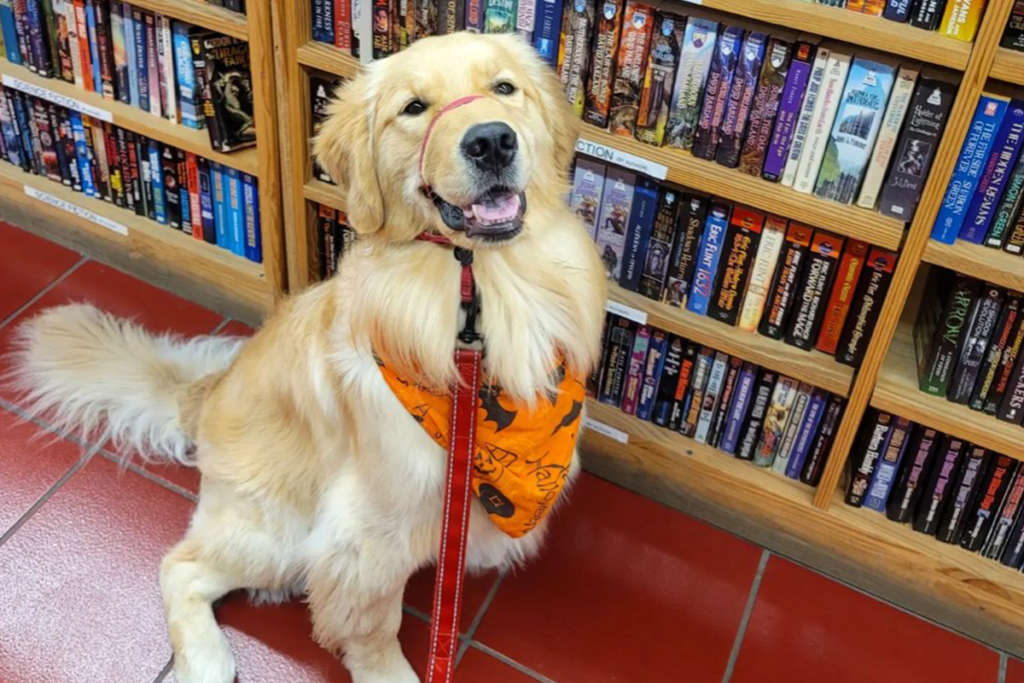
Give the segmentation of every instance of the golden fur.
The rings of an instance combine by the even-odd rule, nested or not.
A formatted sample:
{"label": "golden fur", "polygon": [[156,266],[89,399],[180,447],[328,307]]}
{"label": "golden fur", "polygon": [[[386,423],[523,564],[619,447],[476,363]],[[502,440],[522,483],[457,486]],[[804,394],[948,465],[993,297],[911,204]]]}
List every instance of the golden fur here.
{"label": "golden fur", "polygon": [[[344,258],[337,276],[283,303],[248,342],[155,337],[85,305],[46,310],[22,328],[18,380],[38,412],[49,411],[61,424],[97,428],[139,451],[188,461],[192,441],[202,478],[200,498],[189,532],[164,560],[160,574],[179,682],[225,682],[235,675],[230,650],[212,615],[210,603],[232,589],[247,588],[273,598],[305,593],[319,643],[342,654],[356,683],[416,681],[397,641],[404,583],[413,572],[436,559],[445,456],[390,393],[373,360],[373,350],[386,355],[397,369],[429,386],[446,387],[457,377],[452,358],[459,323],[459,268],[449,249],[411,239],[424,230],[435,230],[475,252],[474,270],[483,306],[479,326],[486,340],[486,373],[524,405],[549,385],[549,369],[560,349],[577,372],[588,373],[599,353],[605,287],[602,264],[579,221],[565,205],[566,175],[576,136],[575,120],[552,73],[518,37],[462,34],[420,40],[408,50],[376,63],[341,90],[314,146],[319,160],[337,179],[359,241]],[[518,170],[524,182],[528,206],[522,234],[500,244],[481,244],[447,228],[419,187],[424,179],[449,201],[468,202],[479,191],[457,149],[468,126],[496,119],[510,125],[519,137]],[[522,561],[539,548],[543,527],[518,540],[500,534],[474,502],[467,563],[475,569]],[[446,103],[467,93],[485,96],[438,119],[426,149],[423,180],[417,168],[420,146],[432,114]],[[418,117],[399,113],[414,96],[430,106]],[[499,78],[519,88],[509,96],[492,91]]]}

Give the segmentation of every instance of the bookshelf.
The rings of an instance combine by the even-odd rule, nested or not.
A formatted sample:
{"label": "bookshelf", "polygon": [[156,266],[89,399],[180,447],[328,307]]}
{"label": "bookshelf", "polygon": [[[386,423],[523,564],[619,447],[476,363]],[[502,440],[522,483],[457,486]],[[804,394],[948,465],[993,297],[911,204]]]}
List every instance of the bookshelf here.
{"label": "bookshelf", "polygon": [[[254,321],[269,310],[285,291],[284,245],[280,195],[280,170],[271,11],[269,0],[249,0],[247,15],[193,0],[137,0],[133,6],[249,41],[257,145],[228,154],[212,150],[207,131],[189,128],[55,78],[43,78],[24,67],[0,58],[0,76],[4,83],[83,113],[99,110],[112,124],[249,174],[258,178],[263,261],[254,263],[164,225],[137,217],[133,212],[78,193],[45,178],[25,173],[9,164],[0,164],[0,183],[11,190],[0,202],[10,202],[27,211],[41,211],[53,217],[48,234],[73,244],[129,272],[148,273],[151,265],[169,275],[168,284],[179,285],[199,292],[208,291],[227,312]],[[55,208],[29,194],[30,188],[60,199],[64,208]],[[116,230],[98,224],[89,214],[111,220],[121,228]]]}
{"label": "bookshelf", "polygon": [[[938,68],[957,82],[959,90],[913,221],[908,224],[865,209],[822,200],[668,148],[658,148],[584,124],[577,150],[680,185],[897,251],[901,255],[863,362],[855,371],[826,355],[739,330],[613,285],[609,294],[609,309],[846,397],[848,402],[821,483],[814,489],[592,400],[588,401],[588,427],[583,433],[584,465],[593,472],[751,538],[860,587],[1024,657],[1024,580],[1018,571],[902,527],[873,512],[844,505],[841,478],[859,423],[871,405],[1021,458],[1021,429],[917,391],[909,329],[900,324],[912,286],[932,263],[1024,290],[1024,260],[970,244],[939,245],[928,238],[979,96],[991,79],[1024,83],[1024,55],[997,48],[1013,0],[990,0],[974,45],[873,17],[801,0],[746,0],[740,13],[734,0],[702,0],[703,9],[732,14],[722,20],[762,22],[781,35],[812,34],[849,43],[858,54],[875,51],[913,60],[930,72]],[[278,82],[282,84],[282,169],[290,288],[298,290],[316,279],[314,202],[344,211],[343,199],[332,185],[313,179],[310,152],[309,74],[319,71],[350,79],[360,73],[360,62],[341,50],[311,40],[310,4],[277,0]],[[671,9],[685,15],[692,5],[675,1]]]}

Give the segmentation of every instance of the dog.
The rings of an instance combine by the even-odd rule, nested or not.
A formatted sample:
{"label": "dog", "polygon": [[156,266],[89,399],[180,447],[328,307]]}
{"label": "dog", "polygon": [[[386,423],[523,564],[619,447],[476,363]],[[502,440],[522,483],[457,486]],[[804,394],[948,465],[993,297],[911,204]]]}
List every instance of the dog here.
{"label": "dog", "polygon": [[[236,672],[228,642],[215,621],[211,604],[230,591],[246,588],[265,598],[306,597],[318,643],[341,656],[356,683],[417,681],[397,639],[404,585],[413,573],[437,560],[447,455],[382,379],[381,357],[404,382],[444,394],[459,379],[452,355],[462,323],[459,298],[460,268],[451,248],[414,239],[423,232],[439,235],[474,254],[473,268],[481,304],[477,327],[484,337],[483,387],[500,387],[505,402],[498,411],[486,392],[488,416],[497,422],[549,400],[564,375],[585,379],[599,358],[606,291],[604,268],[580,220],[567,206],[568,173],[579,125],[554,74],[525,42],[513,35],[456,34],[421,39],[406,50],[374,63],[338,91],[313,145],[316,158],[335,179],[358,239],[333,278],[283,301],[250,339],[158,336],[82,303],[46,309],[19,328],[15,378],[34,414],[45,414],[63,429],[75,426],[148,459],[197,464],[202,486],[189,529],[162,561],[159,577],[179,682],[231,682]],[[548,517],[518,538],[502,532],[475,498],[469,526],[467,565],[472,570],[507,567],[533,557],[541,545]],[[494,449],[476,454],[479,473],[498,472],[516,458]],[[534,461],[551,486],[573,476],[579,469],[574,449],[568,468],[550,469],[542,457]],[[565,425],[580,413],[575,403]]]}

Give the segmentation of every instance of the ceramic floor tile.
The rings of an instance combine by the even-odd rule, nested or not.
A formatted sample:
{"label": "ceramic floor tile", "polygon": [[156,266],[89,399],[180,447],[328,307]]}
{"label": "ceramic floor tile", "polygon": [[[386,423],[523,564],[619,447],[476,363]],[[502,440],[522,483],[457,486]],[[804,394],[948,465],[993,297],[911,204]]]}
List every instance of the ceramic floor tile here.
{"label": "ceramic floor tile", "polygon": [[73,265],[82,257],[78,254],[6,223],[0,221],[0,271],[2,278],[0,289],[0,321],[5,319]]}

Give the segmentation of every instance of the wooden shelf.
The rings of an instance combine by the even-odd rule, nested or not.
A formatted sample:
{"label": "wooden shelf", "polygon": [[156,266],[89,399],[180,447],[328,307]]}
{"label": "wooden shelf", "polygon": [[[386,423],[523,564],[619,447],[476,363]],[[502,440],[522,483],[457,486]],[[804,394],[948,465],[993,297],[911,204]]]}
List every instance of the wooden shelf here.
{"label": "wooden shelf", "polygon": [[829,201],[722,166],[714,162],[696,158],[686,151],[667,147],[655,147],[624,136],[617,136],[593,126],[585,125],[580,140],[587,140],[662,164],[668,168],[666,179],[670,182],[750,206],[893,250],[899,249],[905,223],[873,211]]}
{"label": "wooden shelf", "polygon": [[833,7],[810,3],[805,0],[743,0],[742,4],[734,0],[701,0],[695,3],[708,8],[738,14],[743,17],[832,38],[846,42],[908,57],[961,71],[966,68],[973,44],[942,36],[936,32],[920,30],[909,25]]}
{"label": "wooden shelf", "polygon": [[981,279],[1018,291],[1024,291],[1024,257],[996,249],[959,240],[950,245],[933,240],[929,240],[923,255],[924,261]]}
{"label": "wooden shelf", "polygon": [[854,372],[853,368],[839,363],[833,357],[817,351],[806,351],[765,336],[740,330],[705,316],[698,315],[687,310],[653,300],[612,283],[609,288],[609,300],[646,313],[648,324],[776,371],[842,396],[848,395]]}
{"label": "wooden shelf", "polygon": [[354,78],[361,68],[360,61],[348,53],[325,43],[317,41],[309,41],[297,49],[297,59],[300,64],[348,79]]}
{"label": "wooden shelf", "polygon": [[994,417],[919,390],[916,357],[912,336],[912,325],[907,319],[900,322],[875,387],[871,403],[877,409],[896,414],[935,429],[967,440],[972,443],[1024,461],[1024,427],[999,420]]}
{"label": "wooden shelf", "polygon": [[178,20],[197,25],[243,40],[249,40],[248,20],[245,14],[195,0],[132,0],[131,4],[146,10],[163,14]]}
{"label": "wooden shelf", "polygon": [[345,211],[343,200],[337,187],[328,183],[315,179],[306,182],[303,188],[303,195],[307,200],[328,206],[340,211]]}
{"label": "wooden shelf", "polygon": [[[235,298],[254,309],[267,311],[274,299],[262,266],[218,247],[196,239],[178,230],[157,223],[98,199],[88,197],[51,180],[27,173],[6,162],[0,162],[0,185],[5,191],[5,199],[55,217],[58,225],[66,225],[69,232],[82,232],[116,244],[133,258],[150,260],[221,290],[230,298]],[[87,210],[120,224],[127,229],[127,234],[123,235],[88,219],[50,205],[25,193],[26,186],[39,190],[73,206]]]}
{"label": "wooden shelf", "polygon": [[251,147],[229,154],[214,151],[209,144],[209,133],[205,130],[196,130],[153,115],[136,107],[117,101],[105,99],[102,95],[84,90],[62,80],[53,78],[43,78],[24,67],[0,59],[0,73],[19,79],[36,87],[53,92],[61,96],[76,99],[90,106],[110,112],[114,123],[121,127],[247,173],[263,180],[266,174],[261,172],[257,147]]}
{"label": "wooden shelf", "polygon": [[1024,85],[1024,52],[999,47],[996,51],[990,74],[992,78],[1019,85]]}

